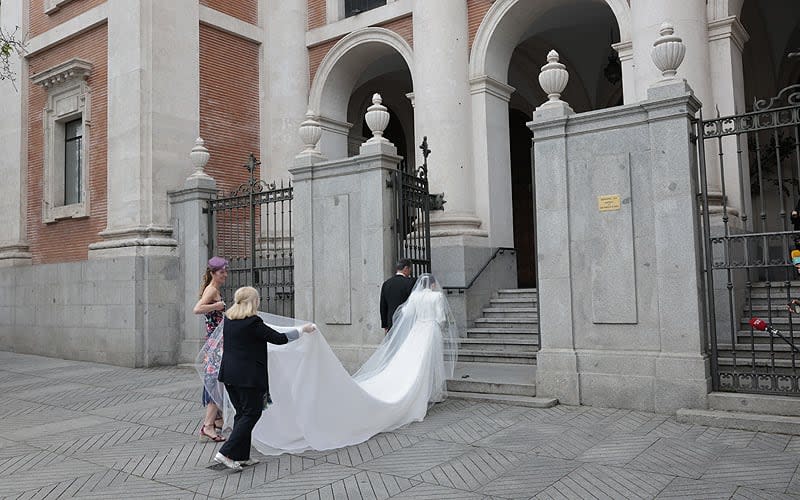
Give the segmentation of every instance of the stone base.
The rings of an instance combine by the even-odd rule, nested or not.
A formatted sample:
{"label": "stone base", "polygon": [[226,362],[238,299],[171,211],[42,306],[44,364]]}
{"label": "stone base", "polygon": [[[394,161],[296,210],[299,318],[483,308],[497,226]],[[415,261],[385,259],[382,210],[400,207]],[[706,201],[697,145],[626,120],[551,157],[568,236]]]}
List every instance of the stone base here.
{"label": "stone base", "polygon": [[179,292],[178,259],[169,257],[123,257],[70,263],[38,265],[0,269],[0,326],[3,332],[0,348],[16,352],[135,367],[173,365],[177,362],[178,342],[180,336],[179,311],[183,296]]}
{"label": "stone base", "polygon": [[537,356],[537,395],[553,397],[565,404],[578,404],[629,409],[671,414],[680,408],[706,409],[710,387],[709,365],[707,357],[699,355],[669,355],[643,351],[604,351],[543,349]]}

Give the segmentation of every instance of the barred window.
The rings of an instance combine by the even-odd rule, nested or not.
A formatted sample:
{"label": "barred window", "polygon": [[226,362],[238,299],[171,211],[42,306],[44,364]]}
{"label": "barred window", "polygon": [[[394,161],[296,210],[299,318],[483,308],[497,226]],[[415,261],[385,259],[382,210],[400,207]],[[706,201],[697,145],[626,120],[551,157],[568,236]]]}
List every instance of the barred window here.
{"label": "barred window", "polygon": [[65,131],[64,150],[64,205],[76,204],[81,202],[81,194],[82,188],[81,184],[82,156],[83,120],[80,118],[64,124]]}
{"label": "barred window", "polygon": [[345,17],[350,17],[375,8],[386,5],[387,1],[385,0],[345,0]]}

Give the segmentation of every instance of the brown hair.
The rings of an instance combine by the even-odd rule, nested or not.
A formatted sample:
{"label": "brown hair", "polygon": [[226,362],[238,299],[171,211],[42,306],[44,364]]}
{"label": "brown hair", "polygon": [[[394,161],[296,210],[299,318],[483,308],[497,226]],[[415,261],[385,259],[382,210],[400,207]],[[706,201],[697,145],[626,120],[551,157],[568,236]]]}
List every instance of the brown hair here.
{"label": "brown hair", "polygon": [[207,267],[205,273],[201,278],[202,284],[200,288],[199,297],[203,297],[202,296],[207,286],[211,283],[212,279],[212,273],[211,269]]}

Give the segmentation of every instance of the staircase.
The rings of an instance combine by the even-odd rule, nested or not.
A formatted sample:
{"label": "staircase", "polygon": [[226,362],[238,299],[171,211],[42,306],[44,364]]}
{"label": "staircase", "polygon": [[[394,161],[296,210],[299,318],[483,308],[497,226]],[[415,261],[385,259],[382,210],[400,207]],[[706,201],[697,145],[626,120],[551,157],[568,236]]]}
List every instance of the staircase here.
{"label": "staircase", "polygon": [[448,393],[454,397],[538,407],[553,406],[558,401],[550,398],[536,398],[535,374],[536,354],[539,349],[538,308],[538,293],[536,289],[508,289],[498,291],[488,307],[483,310],[483,316],[475,320],[475,325],[467,329],[467,337],[460,340],[457,366],[454,378],[448,381]]}
{"label": "staircase", "polygon": [[[769,323],[790,339],[790,322],[794,342],[800,348],[800,316],[789,314],[786,307],[790,298],[800,298],[800,282],[790,282],[788,292],[784,282],[755,282],[742,308],[741,320],[735,333],[735,345],[731,341],[731,331],[717,331],[718,356],[720,367],[728,368],[733,366],[735,353],[735,365],[740,368],[753,366],[754,361],[757,367],[772,368],[774,361],[774,373],[796,373],[792,367],[792,347],[778,337],[762,331],[752,330],[749,324],[750,317],[758,317]],[[800,359],[800,355],[795,354],[795,359]]]}

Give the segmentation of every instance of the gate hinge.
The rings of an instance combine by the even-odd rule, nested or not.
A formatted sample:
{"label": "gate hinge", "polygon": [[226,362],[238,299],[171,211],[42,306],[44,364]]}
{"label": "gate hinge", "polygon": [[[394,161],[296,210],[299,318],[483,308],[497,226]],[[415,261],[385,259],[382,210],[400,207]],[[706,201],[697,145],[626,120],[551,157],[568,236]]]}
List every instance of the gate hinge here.
{"label": "gate hinge", "polygon": [[696,144],[697,142],[698,136],[694,132],[690,132],[689,137],[690,141],[692,144]]}
{"label": "gate hinge", "polygon": [[207,214],[209,213],[209,209],[207,207],[203,207],[205,208],[202,208],[202,212],[203,214]]}

